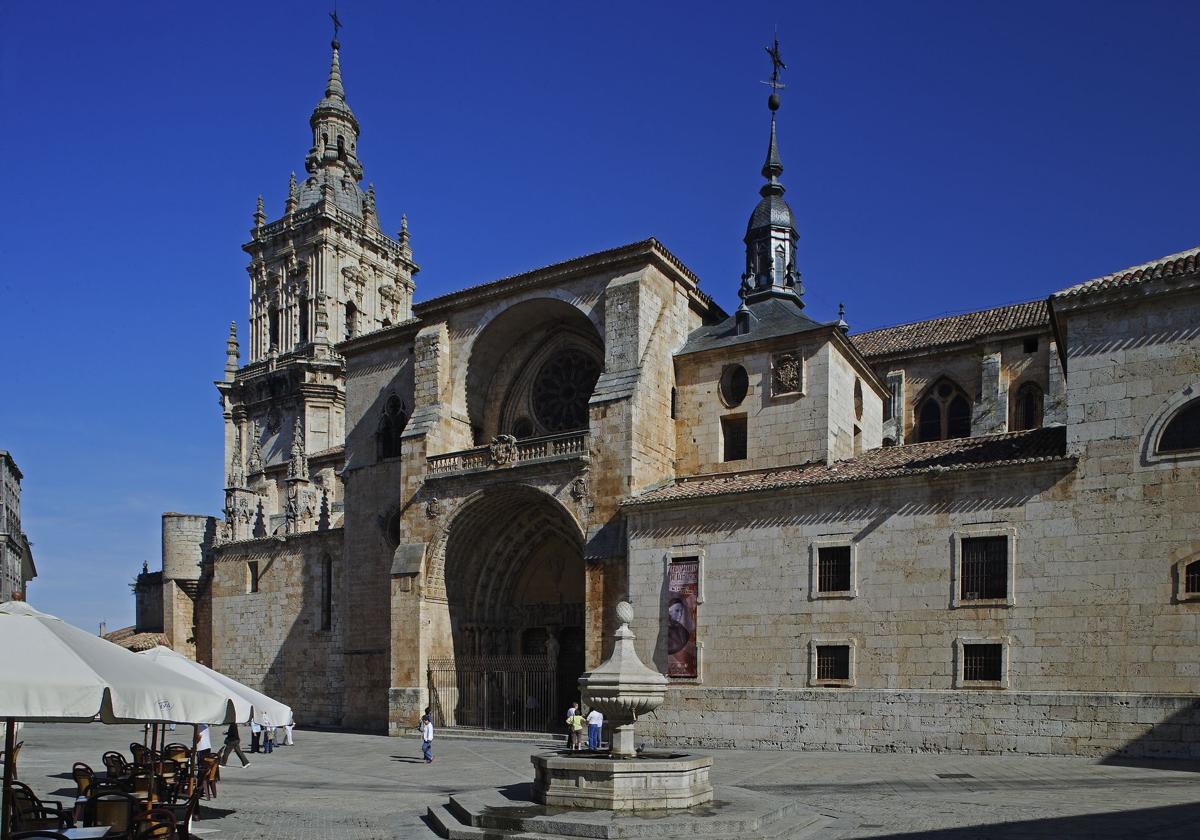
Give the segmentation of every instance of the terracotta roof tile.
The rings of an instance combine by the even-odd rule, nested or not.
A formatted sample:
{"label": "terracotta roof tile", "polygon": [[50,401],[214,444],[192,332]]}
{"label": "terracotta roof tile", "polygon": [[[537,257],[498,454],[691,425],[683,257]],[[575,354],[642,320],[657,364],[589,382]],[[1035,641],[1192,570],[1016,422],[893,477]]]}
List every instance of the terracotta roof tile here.
{"label": "terracotta roof tile", "polygon": [[1125,269],[1069,287],[1055,294],[1054,298],[1070,298],[1093,292],[1115,290],[1138,285],[1148,280],[1197,273],[1200,269],[1200,246]]}
{"label": "terracotta roof tile", "polygon": [[975,341],[993,335],[1022,330],[1048,327],[1049,321],[1047,306],[1044,299],[884,328],[852,335],[851,340],[865,357],[871,358]]}
{"label": "terracotta roof tile", "polygon": [[1065,459],[1065,427],[1060,426],[1027,431],[874,449],[854,459],[831,463],[813,462],[790,467],[682,479],[624,502],[624,506],[648,505],[695,498],[909,476],[981,469],[992,467]]}
{"label": "terracotta roof tile", "polygon": [[169,646],[167,638],[162,632],[137,632],[134,626],[113,630],[102,637],[131,651],[138,652],[151,649],[158,645]]}

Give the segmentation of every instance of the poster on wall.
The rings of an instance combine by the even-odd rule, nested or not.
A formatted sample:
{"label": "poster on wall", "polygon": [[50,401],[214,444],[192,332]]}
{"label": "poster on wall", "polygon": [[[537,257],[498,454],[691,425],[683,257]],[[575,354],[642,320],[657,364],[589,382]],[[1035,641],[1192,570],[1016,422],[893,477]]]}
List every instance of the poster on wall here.
{"label": "poster on wall", "polygon": [[667,608],[667,671],[669,677],[693,678],[698,677],[696,647],[696,619],[699,563],[698,558],[682,558],[673,561],[668,565]]}

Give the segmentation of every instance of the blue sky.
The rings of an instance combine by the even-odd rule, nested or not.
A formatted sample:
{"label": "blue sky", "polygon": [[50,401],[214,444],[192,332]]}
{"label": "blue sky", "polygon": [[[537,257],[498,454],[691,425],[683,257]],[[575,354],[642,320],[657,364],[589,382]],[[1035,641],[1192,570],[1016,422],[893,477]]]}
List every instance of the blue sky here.
{"label": "blue sky", "polygon": [[[418,262],[417,299],[653,235],[679,255],[726,308],[735,304],[745,222],[755,202],[767,134],[765,46],[777,24],[788,70],[779,127],[785,186],[801,227],[800,261],[814,317],[832,319],[841,300],[854,330],[1044,296],[1074,282],[1199,244],[1196,210],[1200,9],[1195,3],[1010,2],[682,3],[343,3],[343,72],[349,100],[364,128],[359,149],[387,231],[407,212]],[[229,320],[247,315],[246,241],[257,194],[273,218],[281,214],[290,170],[301,170],[308,143],[307,118],[322,92],[328,66],[328,4],[303,1],[212,6],[155,2],[3,4],[0,59],[5,107],[0,292],[4,364],[0,440],[25,471],[23,512],[40,572],[29,593],[34,604],[85,627],[132,623],[129,583],[145,561],[157,568],[161,511],[218,512],[222,504],[221,424],[216,392]]]}

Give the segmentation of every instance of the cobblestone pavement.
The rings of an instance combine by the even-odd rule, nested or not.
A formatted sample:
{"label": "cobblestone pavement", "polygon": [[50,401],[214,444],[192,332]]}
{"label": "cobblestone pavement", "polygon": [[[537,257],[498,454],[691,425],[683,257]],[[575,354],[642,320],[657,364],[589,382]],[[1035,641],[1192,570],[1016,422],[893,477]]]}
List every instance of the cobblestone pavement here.
{"label": "cobblestone pavement", "polygon": [[[1200,765],[1178,762],[1107,764],[1078,759],[931,755],[715,751],[714,784],[731,784],[793,797],[834,820],[816,836],[838,840],[845,838],[923,837],[945,840],[961,838],[1196,838],[1200,833]],[[223,772],[219,798],[204,807],[194,833],[213,840],[373,840],[433,837],[422,820],[427,805],[444,802],[452,792],[528,782],[533,775],[528,755],[538,747],[532,742],[438,738],[434,765],[422,764],[417,739],[297,730],[295,747],[280,747],[271,755],[250,755],[252,766],[241,770],[235,758]],[[103,750],[120,749],[127,754],[129,741],[141,738],[140,728],[96,725],[26,725],[19,774],[38,794],[72,802],[71,762],[81,760],[98,769]],[[190,730],[180,729],[174,740],[189,741]]]}

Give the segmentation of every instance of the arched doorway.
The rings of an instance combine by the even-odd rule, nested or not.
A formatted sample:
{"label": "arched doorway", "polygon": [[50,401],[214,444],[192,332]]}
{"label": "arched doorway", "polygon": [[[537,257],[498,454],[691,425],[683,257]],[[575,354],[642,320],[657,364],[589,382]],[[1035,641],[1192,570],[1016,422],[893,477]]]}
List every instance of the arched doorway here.
{"label": "arched doorway", "polygon": [[444,573],[452,656],[429,660],[431,705],[441,725],[524,731],[557,731],[584,666],[584,571],[581,530],[573,518],[552,496],[525,485],[506,485],[486,490],[466,504],[450,524],[444,550]]}

